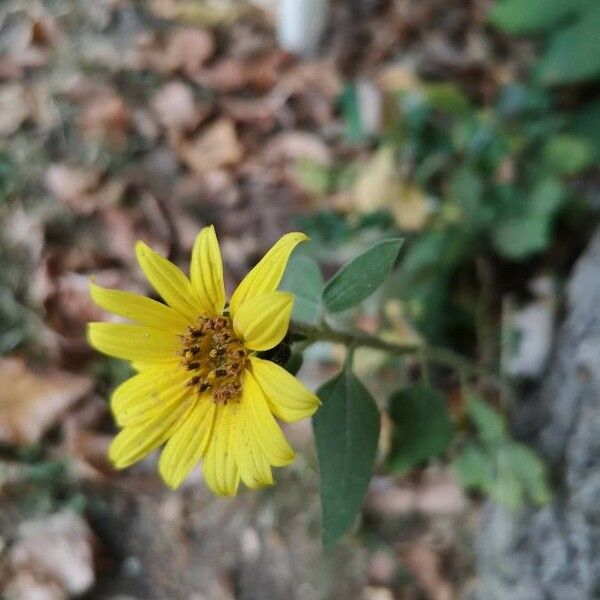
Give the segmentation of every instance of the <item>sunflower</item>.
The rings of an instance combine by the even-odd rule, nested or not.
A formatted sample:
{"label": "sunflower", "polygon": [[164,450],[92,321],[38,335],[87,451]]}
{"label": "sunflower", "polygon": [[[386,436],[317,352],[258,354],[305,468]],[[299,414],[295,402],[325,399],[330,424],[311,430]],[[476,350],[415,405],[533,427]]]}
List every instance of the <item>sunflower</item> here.
{"label": "sunflower", "polygon": [[211,225],[199,232],[193,248],[189,278],[173,264],[140,241],[136,245],[136,253],[141,269],[165,303],[124,291],[106,289],[91,283],[91,297],[100,307],[127,319],[133,323],[89,323],[88,342],[100,352],[129,361],[138,373],[117,387],[111,396],[111,410],[121,430],[111,443],[109,456],[116,469],[128,467],[164,444],[158,464],[159,472],[167,485],[176,489],[201,459],[205,482],[216,495],[235,495],[241,480],[251,489],[273,484],[272,466],[280,467],[290,463],[295,456],[274,417],[290,423],[312,415],[320,404],[318,398],[282,367],[257,355],[278,345],[288,331],[293,303],[293,295],[277,289],[291,253],[297,244],[308,239],[303,233],[290,233],[283,236],[241,282],[226,305],[221,254],[214,229]]}

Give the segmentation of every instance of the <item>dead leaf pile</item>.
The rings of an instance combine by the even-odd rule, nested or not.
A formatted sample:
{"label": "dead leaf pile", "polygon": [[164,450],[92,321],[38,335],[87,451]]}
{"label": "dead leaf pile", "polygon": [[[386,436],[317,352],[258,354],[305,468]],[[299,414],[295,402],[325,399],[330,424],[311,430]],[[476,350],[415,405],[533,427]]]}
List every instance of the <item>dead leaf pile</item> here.
{"label": "dead leaf pile", "polygon": [[39,441],[44,432],[59,421],[66,411],[89,392],[93,384],[89,377],[77,376],[55,370],[37,373],[28,368],[22,360],[11,358],[0,360],[0,441],[11,444],[32,444]]}

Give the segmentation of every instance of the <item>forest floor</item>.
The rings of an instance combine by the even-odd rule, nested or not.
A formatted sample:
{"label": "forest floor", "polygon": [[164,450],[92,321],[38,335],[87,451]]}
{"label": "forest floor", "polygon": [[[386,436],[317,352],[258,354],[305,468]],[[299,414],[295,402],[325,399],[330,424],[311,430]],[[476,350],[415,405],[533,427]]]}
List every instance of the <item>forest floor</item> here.
{"label": "forest floor", "polygon": [[[356,208],[345,195],[314,195],[296,166],[304,159],[327,167],[341,158],[363,159],[373,154],[370,144],[346,142],[338,101],[347,80],[359,79],[376,104],[390,84],[420,78],[457,83],[473,101],[485,106],[502,82],[514,76],[530,59],[529,46],[502,38],[486,25],[488,1],[333,2],[330,26],[318,57],[301,61],[277,47],[271,12],[254,4],[221,2],[208,9],[203,3],[172,0],[33,1],[5,0],[0,7],[0,305],[3,312],[0,336],[0,454],[0,587],[6,600],[41,598],[57,600],[83,593],[89,599],[282,600],[446,600],[466,596],[474,586],[472,536],[477,524],[477,501],[467,497],[447,468],[436,464],[415,476],[376,476],[368,493],[360,531],[324,553],[319,540],[318,476],[310,423],[302,422],[285,430],[299,455],[293,466],[277,472],[277,486],[260,492],[243,491],[236,499],[216,499],[205,489],[198,471],[176,493],[166,489],[155,474],[156,456],[120,474],[108,465],[105,453],[114,430],[106,403],[111,389],[128,374],[119,362],[98,357],[85,343],[85,322],[106,318],[88,299],[89,276],[109,287],[146,291],[132,253],[135,241],[140,238],[185,267],[195,234],[203,225],[214,223],[220,236],[228,290],[283,232],[297,228],[297,217],[334,209],[351,215]],[[313,388],[326,379],[340,360],[334,349],[317,348],[300,375]],[[336,268],[340,257],[332,257],[326,268]]]}

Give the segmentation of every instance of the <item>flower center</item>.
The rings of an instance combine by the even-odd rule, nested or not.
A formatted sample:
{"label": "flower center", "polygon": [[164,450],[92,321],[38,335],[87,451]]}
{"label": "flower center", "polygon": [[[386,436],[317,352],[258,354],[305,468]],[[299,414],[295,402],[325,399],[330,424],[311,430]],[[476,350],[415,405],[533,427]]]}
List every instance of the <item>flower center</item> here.
{"label": "flower center", "polygon": [[184,368],[190,372],[190,379],[187,385],[196,390],[198,394],[211,393],[215,403],[226,404],[232,400],[238,400],[242,388],[241,378],[247,362],[247,352],[242,341],[235,337],[230,317],[220,316],[218,317],[198,317],[196,325],[189,327],[187,331],[182,337],[181,363]]}

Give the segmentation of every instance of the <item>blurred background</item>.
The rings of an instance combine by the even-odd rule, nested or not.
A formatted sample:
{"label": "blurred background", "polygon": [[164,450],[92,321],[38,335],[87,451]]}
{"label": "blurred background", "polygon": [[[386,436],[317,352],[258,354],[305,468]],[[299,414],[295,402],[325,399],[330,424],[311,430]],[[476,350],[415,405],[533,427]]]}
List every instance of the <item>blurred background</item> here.
{"label": "blurred background", "polygon": [[[9,600],[109,599],[114,600],[458,600],[600,599],[597,459],[600,448],[600,242],[593,236],[600,209],[600,4],[591,0],[1,0],[0,21],[0,596]],[[198,228],[213,223],[220,239],[229,291],[282,232],[300,229],[313,238],[292,265],[283,285],[302,296],[302,255],[317,259],[326,278],[348,259],[382,238],[401,235],[406,241],[389,283],[361,307],[341,316],[341,322],[402,342],[420,339],[452,349],[514,383],[510,395],[484,379],[470,382],[469,396],[454,373],[434,368],[427,375],[457,433],[433,461],[408,453],[405,440],[435,417],[407,415],[388,395],[423,376],[420,361],[393,359],[366,349],[357,354],[356,371],[382,408],[382,432],[376,470],[357,528],[331,549],[321,547],[318,471],[310,421],[285,428],[298,456],[293,465],[277,472],[276,487],[219,500],[206,490],[199,470],[176,493],[165,488],[155,474],[156,455],[119,474],[107,462],[106,451],[115,429],[107,407],[111,389],[130,375],[126,365],[93,352],[85,342],[85,323],[108,318],[88,298],[90,275],[103,285],[145,293],[149,290],[134,261],[133,245],[140,238],[185,268]],[[309,350],[299,376],[314,390],[343,362],[343,348],[320,343]]]}

